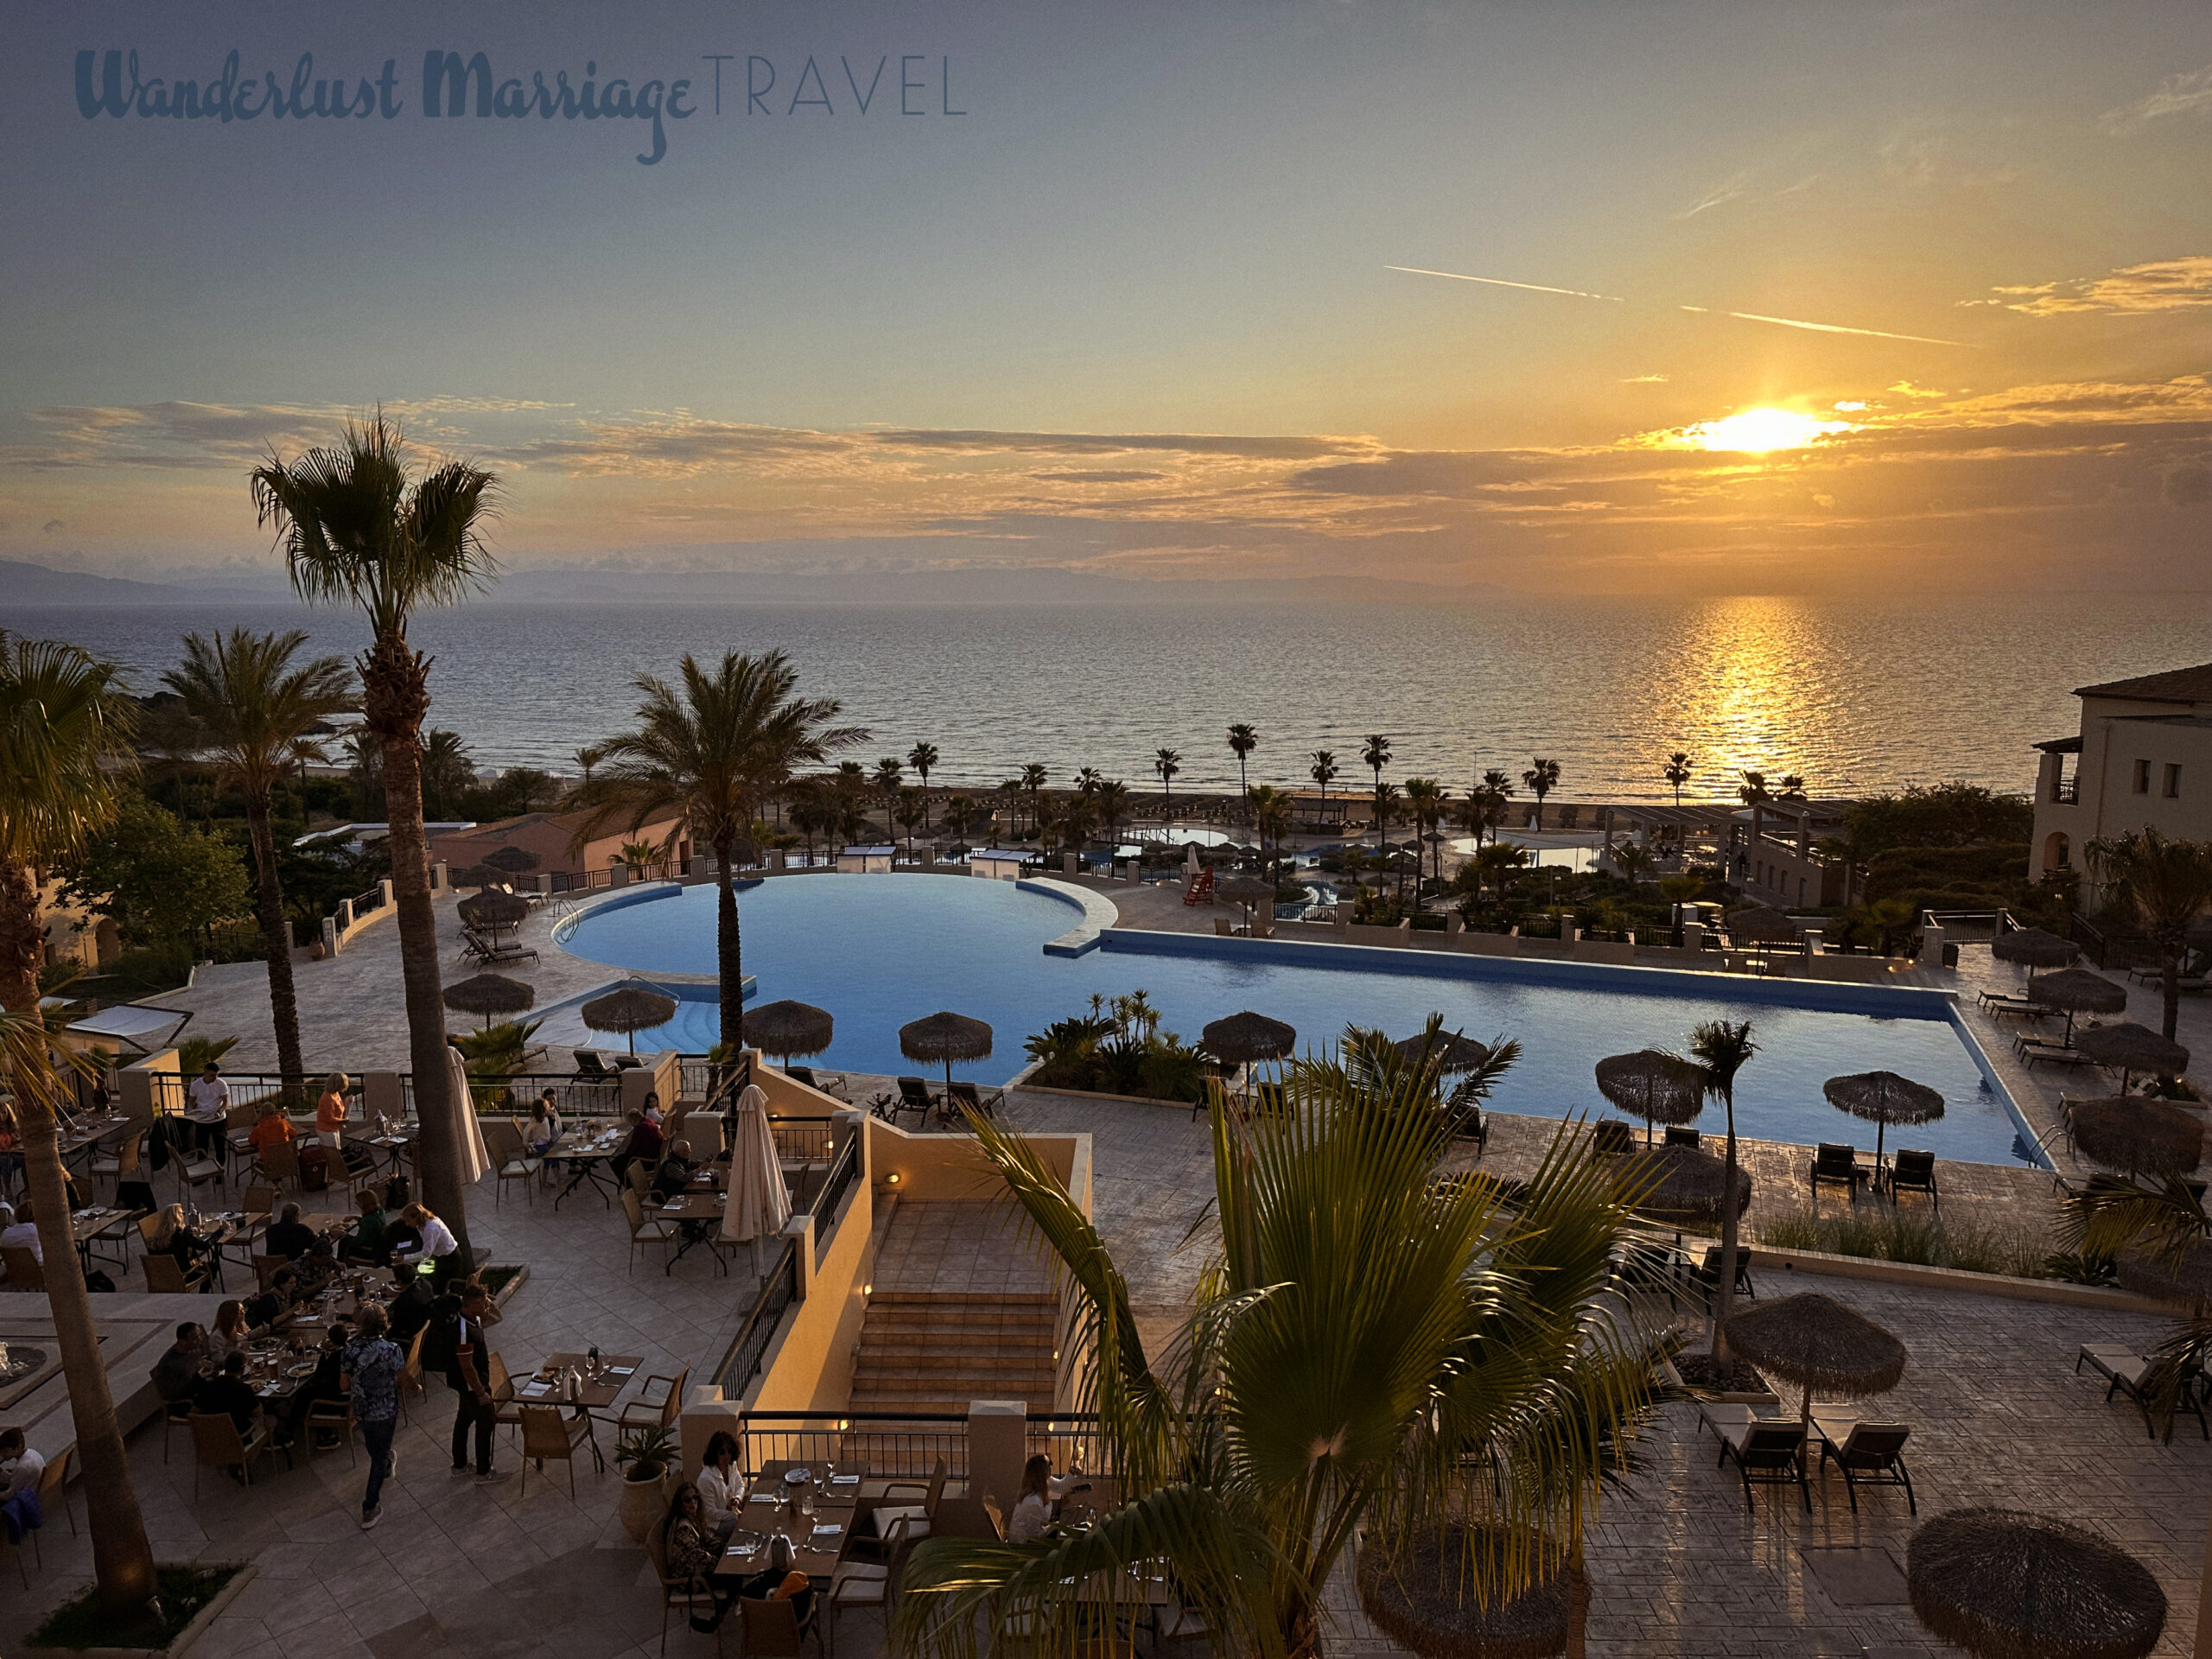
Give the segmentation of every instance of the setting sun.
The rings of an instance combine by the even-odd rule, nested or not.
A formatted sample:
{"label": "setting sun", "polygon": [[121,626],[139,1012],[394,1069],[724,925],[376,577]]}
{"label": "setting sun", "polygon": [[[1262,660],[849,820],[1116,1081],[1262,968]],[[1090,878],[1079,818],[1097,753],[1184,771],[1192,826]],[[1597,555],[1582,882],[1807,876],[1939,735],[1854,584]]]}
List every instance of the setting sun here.
{"label": "setting sun", "polygon": [[1760,454],[1810,447],[1832,434],[1855,429],[1854,423],[1843,420],[1823,420],[1811,415],[1773,407],[1755,407],[1711,421],[1694,423],[1680,429],[1683,446],[1713,452]]}

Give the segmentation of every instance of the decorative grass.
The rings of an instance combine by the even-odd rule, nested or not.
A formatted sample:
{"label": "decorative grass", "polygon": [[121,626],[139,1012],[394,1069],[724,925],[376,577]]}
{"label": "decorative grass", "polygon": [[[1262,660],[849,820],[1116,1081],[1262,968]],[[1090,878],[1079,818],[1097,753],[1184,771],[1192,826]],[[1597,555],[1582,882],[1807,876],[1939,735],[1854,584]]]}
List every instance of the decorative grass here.
{"label": "decorative grass", "polygon": [[1803,1250],[2001,1275],[2037,1278],[2054,1276],[2049,1265],[2049,1240],[2038,1233],[1995,1229],[1970,1223],[1948,1223],[1921,1214],[1870,1212],[1824,1217],[1800,1210],[1775,1216],[1760,1228],[1759,1243],[1769,1249]]}
{"label": "decorative grass", "polygon": [[204,1569],[188,1565],[156,1567],[156,1597],[162,1611],[159,1620],[142,1609],[119,1619],[100,1608],[97,1586],[92,1586],[57,1608],[24,1640],[29,1649],[74,1649],[109,1647],[165,1649],[242,1568],[233,1563]]}

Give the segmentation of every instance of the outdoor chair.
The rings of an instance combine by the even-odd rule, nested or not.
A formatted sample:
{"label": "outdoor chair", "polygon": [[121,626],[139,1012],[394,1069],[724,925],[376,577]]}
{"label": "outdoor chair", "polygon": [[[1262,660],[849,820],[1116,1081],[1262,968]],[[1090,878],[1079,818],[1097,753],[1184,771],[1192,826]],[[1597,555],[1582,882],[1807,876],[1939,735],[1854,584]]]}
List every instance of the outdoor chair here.
{"label": "outdoor chair", "polygon": [[1713,1423],[1722,1446],[1716,1468],[1732,1459],[1737,1465],[1743,1482],[1747,1510],[1755,1513],[1752,1488],[1756,1485],[1798,1485],[1807,1514],[1811,1508],[1804,1461],[1805,1427],[1800,1421],[1767,1421],[1754,1419],[1730,1423]]}
{"label": "outdoor chair", "polygon": [[1633,1132],[1625,1120],[1609,1118],[1601,1120],[1595,1125],[1592,1132],[1592,1150],[1594,1155],[1603,1157],[1623,1155],[1633,1151],[1635,1144]]}
{"label": "outdoor chair", "polygon": [[809,1088],[842,1098],[849,1098],[849,1081],[841,1074],[818,1073],[810,1066],[787,1065],[783,1068],[786,1076]]}
{"label": "outdoor chair", "polygon": [[1906,1492],[1910,1513],[1916,1516],[1916,1501],[1902,1453],[1910,1433],[1908,1426],[1899,1422],[1863,1421],[1850,1413],[1814,1413],[1813,1429],[1820,1435],[1822,1471],[1832,1461],[1843,1471],[1853,1514],[1857,1513],[1856,1485],[1863,1483],[1901,1485]]}
{"label": "outdoor chair", "polygon": [[278,1189],[269,1185],[255,1185],[245,1187],[242,1201],[245,1215],[266,1217],[275,1213],[280,1194]]}
{"label": "outdoor chair", "polygon": [[227,1172],[223,1163],[207,1156],[202,1152],[180,1142],[172,1142],[171,1166],[177,1178],[180,1192],[211,1183],[226,1185]]}
{"label": "outdoor chair", "polygon": [[292,1265],[289,1258],[279,1255],[269,1254],[255,1254],[250,1258],[256,1275],[257,1289],[265,1293],[272,1287],[276,1275],[278,1272]]}
{"label": "outdoor chair", "polygon": [[2092,1063],[2088,1056],[2073,1046],[2024,1039],[2015,1045],[2023,1064],[2031,1067],[2038,1063],[2069,1065],[2088,1065]]}
{"label": "outdoor chair", "polygon": [[[854,1534],[848,1545],[862,1560],[889,1561],[900,1539],[918,1541],[930,1535],[949,1475],[949,1461],[941,1457],[936,1460],[929,1481],[895,1481],[887,1483],[869,1512],[870,1527],[864,1534],[856,1514]],[[893,1495],[905,1494],[903,1501]]]}
{"label": "outdoor chair", "polygon": [[29,1247],[10,1247],[0,1250],[0,1265],[4,1265],[7,1288],[12,1291],[45,1292],[46,1287],[42,1266]]}
{"label": "outdoor chair", "polygon": [[589,1049],[576,1049],[572,1051],[576,1067],[572,1081],[582,1083],[603,1083],[613,1080],[613,1074],[605,1065],[599,1052]]}
{"label": "outdoor chair", "polygon": [[1003,1090],[994,1088],[981,1090],[974,1082],[955,1081],[950,1084],[950,1103],[970,1109],[981,1116],[990,1116],[1006,1103]]}
{"label": "outdoor chair", "polygon": [[613,1071],[617,1073],[626,1071],[642,1069],[643,1062],[639,1058],[632,1054],[616,1054],[612,1060]]}
{"label": "outdoor chair", "polygon": [[[67,1482],[77,1453],[74,1443],[46,1462],[38,1486],[39,1503],[48,1521],[58,1507],[67,1520],[73,1537],[79,1535],[67,1491]],[[46,1522],[29,1529],[35,1559],[42,1567],[42,1548],[39,1541]]]}
{"label": "outdoor chair", "polygon": [[181,1294],[204,1292],[208,1289],[207,1270],[204,1265],[193,1274],[188,1276],[174,1257],[165,1253],[142,1253],[142,1265],[148,1294]]}
{"label": "outdoor chair", "polygon": [[533,1463],[541,1473],[546,1459],[556,1459],[567,1464],[572,1501],[575,1497],[574,1469],[577,1448],[590,1441],[595,1460],[598,1455],[593,1419],[587,1414],[564,1417],[557,1407],[548,1404],[523,1404],[518,1412],[523,1464],[519,1493],[526,1494],[527,1475]]}
{"label": "outdoor chair", "polygon": [[527,1154],[520,1130],[512,1121],[493,1121],[483,1123],[487,1151],[496,1175],[495,1205],[502,1200],[505,1188],[512,1182],[520,1182],[524,1192],[526,1202],[535,1203],[532,1190],[543,1160]]}
{"label": "outdoor chair", "polygon": [[1476,1144],[1478,1160],[1486,1153],[1490,1125],[1481,1109],[1478,1096],[1478,1080],[1468,1077],[1458,1084],[1445,1102],[1445,1113],[1453,1122],[1455,1135],[1463,1140],[1472,1140]]}
{"label": "outdoor chair", "polygon": [[642,1197],[633,1184],[625,1187],[620,1197],[629,1230],[630,1249],[630,1269],[633,1274],[636,1254],[642,1246],[652,1245],[660,1246],[665,1268],[670,1258],[669,1253],[681,1240],[677,1227],[657,1218],[649,1220],[645,1217]]}
{"label": "outdoor chair", "polygon": [[[1717,1244],[1707,1248],[1701,1261],[1691,1275],[1693,1283],[1700,1292],[1709,1308],[1719,1290],[1721,1249]],[[1735,1293],[1756,1300],[1757,1294],[1750,1271],[1748,1249],[1739,1248],[1737,1257],[1735,1281]]]}
{"label": "outdoor chair", "polygon": [[1285,1084],[1276,1081],[1262,1081],[1255,1085],[1253,1091],[1255,1110],[1261,1115],[1275,1116],[1287,1116],[1290,1108]]}
{"label": "outdoor chair", "polygon": [[132,1134],[124,1138],[111,1155],[95,1151],[87,1166],[88,1175],[96,1182],[102,1179],[111,1179],[117,1183],[118,1199],[124,1181],[138,1177],[144,1140],[144,1134]]}
{"label": "outdoor chair", "polygon": [[892,1522],[882,1542],[888,1549],[883,1561],[844,1560],[836,1567],[827,1599],[830,1648],[834,1652],[837,1617],[846,1611],[874,1611],[885,1620],[887,1635],[890,1602],[899,1583],[912,1540],[908,1522],[903,1518]]}
{"label": "outdoor chair", "polygon": [[[648,1554],[662,1591],[663,1613],[659,1650],[665,1655],[670,1611],[680,1609],[687,1618],[694,1614],[711,1615],[715,1605],[710,1588],[703,1580],[674,1580],[670,1577],[666,1551],[666,1520],[655,1521],[648,1529],[646,1539]],[[531,1408],[558,1415],[552,1407]]]}
{"label": "outdoor chair", "polygon": [[[614,1426],[620,1430],[672,1427],[678,1418],[690,1367],[687,1364],[674,1376],[649,1375],[641,1384],[638,1398],[621,1409]],[[658,1400],[652,1395],[656,1383],[663,1385],[663,1390]]]}
{"label": "outdoor chair", "polygon": [[895,1079],[899,1098],[893,1109],[893,1122],[901,1113],[910,1110],[918,1112],[925,1126],[930,1113],[937,1109],[938,1100],[931,1093],[924,1080],[917,1077],[900,1077]]}
{"label": "outdoor chair", "polygon": [[520,1427],[520,1404],[515,1393],[512,1379],[501,1357],[495,1351],[487,1356],[486,1381],[494,1408],[495,1427]]}
{"label": "outdoor chair", "polygon": [[1940,1211],[1940,1195],[1935,1169],[1935,1155],[1932,1151],[1899,1148],[1889,1176],[1888,1185],[1892,1205],[1900,1191],[1923,1191],[1931,1199],[1931,1206]]}
{"label": "outdoor chair", "polygon": [[2077,1376],[2084,1362],[2109,1380],[2106,1398],[2108,1404],[2116,1393],[2123,1394],[2142,1412],[2148,1436],[2156,1440],[2158,1431],[2154,1414],[2165,1415],[2165,1440],[2170,1444],[2177,1418],[2182,1409],[2194,1413],[2207,1440],[2212,1440],[2212,1432],[2201,1396],[2203,1381],[2201,1373],[2176,1370],[2176,1362],[2165,1356],[2145,1356],[2127,1348],[2107,1344],[2085,1344],[2079,1351],[2075,1370]]}
{"label": "outdoor chair", "polygon": [[791,1599],[741,1597],[736,1603],[741,1611],[747,1659],[800,1659],[806,1637],[812,1637],[818,1652],[822,1652],[822,1618],[814,1617],[802,1628],[795,1603]]}
{"label": "outdoor chair", "polygon": [[1855,1147],[1840,1143],[1820,1143],[1809,1167],[1809,1181],[1815,1199],[1823,1182],[1845,1185],[1854,1202],[1859,1185],[1869,1179],[1870,1172],[1857,1162]]}
{"label": "outdoor chair", "polygon": [[1670,1146],[1681,1146],[1694,1149],[1700,1147],[1701,1141],[1700,1132],[1694,1126],[1668,1125],[1664,1132],[1664,1144]]}
{"label": "outdoor chair", "polygon": [[290,1141],[274,1141],[261,1148],[252,1167],[252,1173],[271,1181],[279,1190],[288,1181],[296,1192],[301,1188],[301,1181],[297,1145]]}
{"label": "outdoor chair", "polygon": [[310,1402],[303,1422],[302,1432],[311,1463],[321,1432],[335,1432],[341,1437],[354,1466],[358,1466],[359,1459],[354,1432],[356,1425],[351,1396],[336,1400],[321,1399]]}
{"label": "outdoor chair", "polygon": [[252,1459],[267,1455],[275,1449],[272,1430],[264,1423],[255,1429],[250,1436],[241,1435],[228,1413],[193,1413],[189,1418],[195,1447],[194,1502],[199,1498],[200,1469],[211,1465],[227,1470],[235,1466],[243,1470],[245,1485],[251,1487]]}

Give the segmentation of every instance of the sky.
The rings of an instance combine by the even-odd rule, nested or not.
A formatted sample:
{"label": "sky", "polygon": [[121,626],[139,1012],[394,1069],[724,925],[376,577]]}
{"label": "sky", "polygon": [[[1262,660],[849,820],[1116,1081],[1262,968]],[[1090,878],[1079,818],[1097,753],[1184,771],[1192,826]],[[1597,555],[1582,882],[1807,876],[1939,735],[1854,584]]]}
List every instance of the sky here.
{"label": "sky", "polygon": [[[2202,0],[1420,3],[1367,0],[1190,3],[432,4],[17,6],[0,76],[0,557],[141,578],[275,564],[245,484],[256,461],[330,442],[347,417],[381,405],[429,457],[471,456],[504,482],[494,547],[508,566],[845,573],[1039,568],[1141,579],[1322,577],[1554,593],[2205,590],[2212,509],[2212,16]],[[162,109],[222,80],[232,51],[248,104],[335,78],[355,115],[182,118]],[[483,53],[503,110],[547,87],[555,113],[426,114],[423,57]],[[659,117],[563,118],[567,86],[664,106]]]}

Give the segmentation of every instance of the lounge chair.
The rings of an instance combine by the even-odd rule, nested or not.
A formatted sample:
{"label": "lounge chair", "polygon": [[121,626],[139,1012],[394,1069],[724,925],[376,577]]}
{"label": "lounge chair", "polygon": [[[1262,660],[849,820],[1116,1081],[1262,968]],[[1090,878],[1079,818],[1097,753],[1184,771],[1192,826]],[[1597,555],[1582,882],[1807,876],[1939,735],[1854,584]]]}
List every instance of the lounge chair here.
{"label": "lounge chair", "polygon": [[1592,1135],[1592,1151],[1597,1156],[1624,1155],[1633,1150],[1635,1144],[1634,1135],[1627,1121],[1620,1119],[1602,1119],[1595,1125]]}
{"label": "lounge chair", "polygon": [[1809,1180],[1815,1199],[1822,1182],[1845,1185],[1854,1201],[1859,1185],[1870,1179],[1871,1172],[1858,1163],[1854,1147],[1839,1143],[1820,1143],[1809,1168]]}
{"label": "lounge chair", "polygon": [[1804,1460],[1805,1429],[1799,1421],[1762,1421],[1750,1415],[1748,1408],[1740,1408],[1746,1414],[1739,1421],[1720,1414],[1724,1408],[1709,1410],[1704,1417],[1721,1442],[1716,1468],[1733,1459],[1742,1478],[1747,1509],[1755,1512],[1752,1489],[1756,1484],[1798,1485],[1807,1514],[1811,1509]]}
{"label": "lounge chair", "polygon": [[[2202,1394],[2205,1380],[2200,1371],[2187,1371],[2176,1376],[2176,1362],[2164,1356],[2145,1356],[2126,1347],[2107,1344],[2085,1344],[2079,1351],[2075,1370],[2077,1376],[2084,1362],[2108,1379],[2107,1404],[2116,1392],[2124,1394],[2143,1414],[2147,1435],[2158,1438],[2154,1411],[2165,1414],[2165,1440],[2171,1443],[2175,1421],[2182,1409],[2196,1414],[2207,1440],[2212,1440],[2212,1424],[2208,1424]],[[2174,1408],[2169,1413],[2164,1409],[2170,1402]]]}
{"label": "lounge chair", "polygon": [[[1719,1245],[1707,1246],[1701,1261],[1690,1273],[1690,1284],[1700,1294],[1709,1310],[1719,1287],[1721,1250]],[[1757,1292],[1750,1271],[1748,1249],[1739,1246],[1737,1257],[1735,1281],[1735,1293],[1756,1300]]]}
{"label": "lounge chair", "polygon": [[895,1123],[899,1114],[910,1110],[918,1113],[925,1127],[931,1113],[938,1107],[938,1098],[931,1094],[924,1080],[917,1077],[901,1077],[895,1079],[899,1098],[893,1109],[893,1119]]}
{"label": "lounge chair", "polygon": [[1270,1116],[1286,1116],[1290,1109],[1285,1085],[1279,1081],[1262,1081],[1256,1084],[1254,1090],[1255,1110],[1262,1114]]}
{"label": "lounge chair", "polygon": [[1935,1171],[1935,1155],[1932,1151],[1899,1148],[1886,1182],[1893,1205],[1898,1192],[1907,1190],[1924,1192],[1930,1198],[1932,1207],[1940,1210],[1940,1195]]}
{"label": "lounge chair", "polygon": [[1916,1515],[1916,1501],[1902,1453],[1910,1433],[1909,1427],[1899,1422],[1862,1421],[1849,1412],[1815,1412],[1811,1424],[1820,1438],[1822,1471],[1832,1460],[1843,1471],[1853,1513],[1857,1513],[1856,1485],[1861,1482],[1901,1485],[1907,1494],[1910,1514]]}
{"label": "lounge chair", "polygon": [[992,1116],[1005,1103],[1004,1090],[995,1088],[982,1090],[971,1081],[954,1081],[949,1086],[949,1104],[966,1107],[984,1116]]}
{"label": "lounge chair", "polygon": [[840,1074],[818,1074],[809,1065],[786,1065],[783,1069],[786,1076],[809,1088],[842,1098],[849,1098],[847,1080]]}
{"label": "lounge chair", "polygon": [[572,1081],[579,1083],[602,1083],[614,1081],[614,1074],[605,1064],[601,1054],[596,1050],[579,1048],[572,1051],[576,1067]]}
{"label": "lounge chair", "polygon": [[2092,1063],[2087,1055],[2069,1046],[2051,1044],[2024,1039],[2016,1046],[2023,1064],[2031,1067],[2040,1062],[2066,1065],[2087,1065]]}
{"label": "lounge chair", "polygon": [[1694,1126],[1670,1125],[1665,1128],[1664,1144],[1670,1146],[1681,1146],[1694,1149],[1700,1146],[1701,1139],[1700,1132]]}

